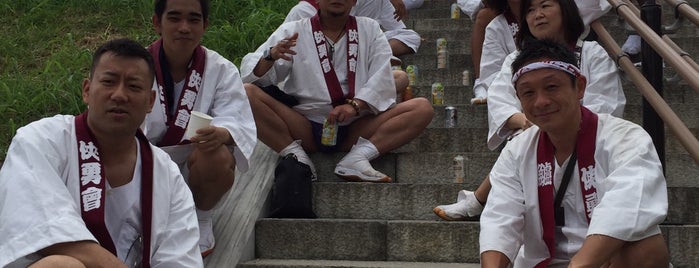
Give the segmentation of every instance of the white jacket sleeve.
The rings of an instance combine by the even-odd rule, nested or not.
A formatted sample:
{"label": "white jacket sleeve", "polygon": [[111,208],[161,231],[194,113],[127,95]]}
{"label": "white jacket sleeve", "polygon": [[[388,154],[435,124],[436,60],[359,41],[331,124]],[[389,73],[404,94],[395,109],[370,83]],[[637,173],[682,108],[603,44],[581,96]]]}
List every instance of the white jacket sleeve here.
{"label": "white jacket sleeve", "polygon": [[512,76],[511,63],[519,53],[516,51],[507,56],[500,71],[492,82],[488,91],[488,116],[489,128],[487,144],[489,149],[493,150],[503,143],[508,136],[512,133],[512,130],[506,129],[505,124],[511,116],[522,111],[521,105],[516,95],[514,87],[511,81]]}
{"label": "white jacket sleeve", "polygon": [[598,113],[607,113],[622,118],[626,101],[618,69],[612,58],[608,56],[607,52],[596,42],[583,42],[582,54],[581,71],[587,76],[587,84],[583,101],[583,105],[592,111]]}

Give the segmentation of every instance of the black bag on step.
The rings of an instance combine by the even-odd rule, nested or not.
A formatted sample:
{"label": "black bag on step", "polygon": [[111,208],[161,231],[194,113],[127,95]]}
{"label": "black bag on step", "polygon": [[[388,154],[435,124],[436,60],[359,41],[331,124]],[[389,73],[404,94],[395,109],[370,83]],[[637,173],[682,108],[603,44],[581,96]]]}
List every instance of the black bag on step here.
{"label": "black bag on step", "polygon": [[312,173],[310,167],[306,164],[299,162],[294,154],[288,154],[279,160],[275,169],[275,178],[271,198],[271,212],[269,217],[276,218],[315,218],[317,217],[312,208]]}

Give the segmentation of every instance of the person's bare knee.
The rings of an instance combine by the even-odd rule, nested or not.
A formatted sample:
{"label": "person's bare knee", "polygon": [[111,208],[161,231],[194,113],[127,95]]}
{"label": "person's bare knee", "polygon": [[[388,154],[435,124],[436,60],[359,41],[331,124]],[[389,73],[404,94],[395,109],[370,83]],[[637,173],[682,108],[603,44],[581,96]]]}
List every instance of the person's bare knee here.
{"label": "person's bare knee", "polygon": [[34,263],[28,266],[28,268],[84,268],[86,267],[82,262],[75,258],[70,256],[64,255],[51,255],[45,257]]}
{"label": "person's bare knee", "polygon": [[392,54],[397,57],[399,56],[416,53],[415,52],[415,51],[407,45],[404,43],[396,39],[390,39],[389,41],[388,39],[392,52]]}
{"label": "person's bare knee", "polygon": [[395,82],[396,90],[397,97],[399,98],[402,96],[409,84],[409,79],[407,73],[404,71],[398,70],[394,70],[393,73],[394,78]]}
{"label": "person's bare knee", "polygon": [[202,152],[196,149],[190,154],[188,161],[189,176],[188,177],[188,183],[192,191],[196,206],[201,209],[207,210],[213,208],[218,201],[232,186],[234,182],[235,159],[229,150],[226,146],[222,146],[212,151]]}
{"label": "person's bare knee", "polygon": [[667,247],[661,233],[641,240],[627,243],[620,249],[618,253],[613,256],[609,263],[609,268],[630,267],[648,268],[655,267],[669,267],[669,255]]}

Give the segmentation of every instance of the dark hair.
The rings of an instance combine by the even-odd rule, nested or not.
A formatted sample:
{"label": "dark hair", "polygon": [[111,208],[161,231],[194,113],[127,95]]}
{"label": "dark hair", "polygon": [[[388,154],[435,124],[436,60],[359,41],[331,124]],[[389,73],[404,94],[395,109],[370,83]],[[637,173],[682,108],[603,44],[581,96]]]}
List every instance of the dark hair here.
{"label": "dark hair", "polygon": [[[562,28],[565,29],[564,34],[564,38],[568,44],[574,44],[585,30],[585,26],[583,22],[576,4],[573,0],[550,0],[555,1],[559,4],[561,12]],[[529,8],[531,7],[533,0],[523,0],[521,7],[520,29],[517,35],[515,42],[519,49],[524,43],[531,39],[536,39],[531,33],[528,24],[526,20]]]}
{"label": "dark hair", "polygon": [[144,46],[130,39],[123,38],[121,39],[115,39],[107,42],[102,45],[94,52],[90,72],[90,77],[94,76],[94,71],[101,58],[101,56],[108,52],[114,53],[116,56],[130,58],[136,58],[145,60],[147,62],[151,76],[155,76],[155,65],[152,56]]}
{"label": "dark hair", "polygon": [[504,12],[509,8],[507,0],[483,0],[483,1],[487,7],[492,9],[496,11],[499,15],[500,14]]}
{"label": "dark hair", "polygon": [[[574,65],[578,68],[575,52],[565,45],[550,39],[534,39],[524,43],[519,53],[512,63],[511,66],[513,75],[521,68],[530,63],[543,60],[562,61]],[[571,75],[571,82],[575,82],[576,77]]]}
{"label": "dark hair", "polygon": [[[155,0],[154,5],[154,12],[158,19],[159,20],[161,19],[166,7],[167,0]],[[208,20],[209,10],[209,1],[207,0],[199,0],[201,8],[203,18],[204,22]]]}

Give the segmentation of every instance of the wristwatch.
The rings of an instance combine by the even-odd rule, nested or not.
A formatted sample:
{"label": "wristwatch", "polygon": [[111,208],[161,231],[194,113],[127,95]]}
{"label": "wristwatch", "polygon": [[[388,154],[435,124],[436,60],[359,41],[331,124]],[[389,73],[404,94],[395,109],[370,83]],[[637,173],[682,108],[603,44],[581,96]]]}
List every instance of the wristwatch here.
{"label": "wristwatch", "polygon": [[264,51],[263,54],[263,59],[267,61],[275,61],[271,54],[271,51],[273,47],[268,48],[270,49]]}

